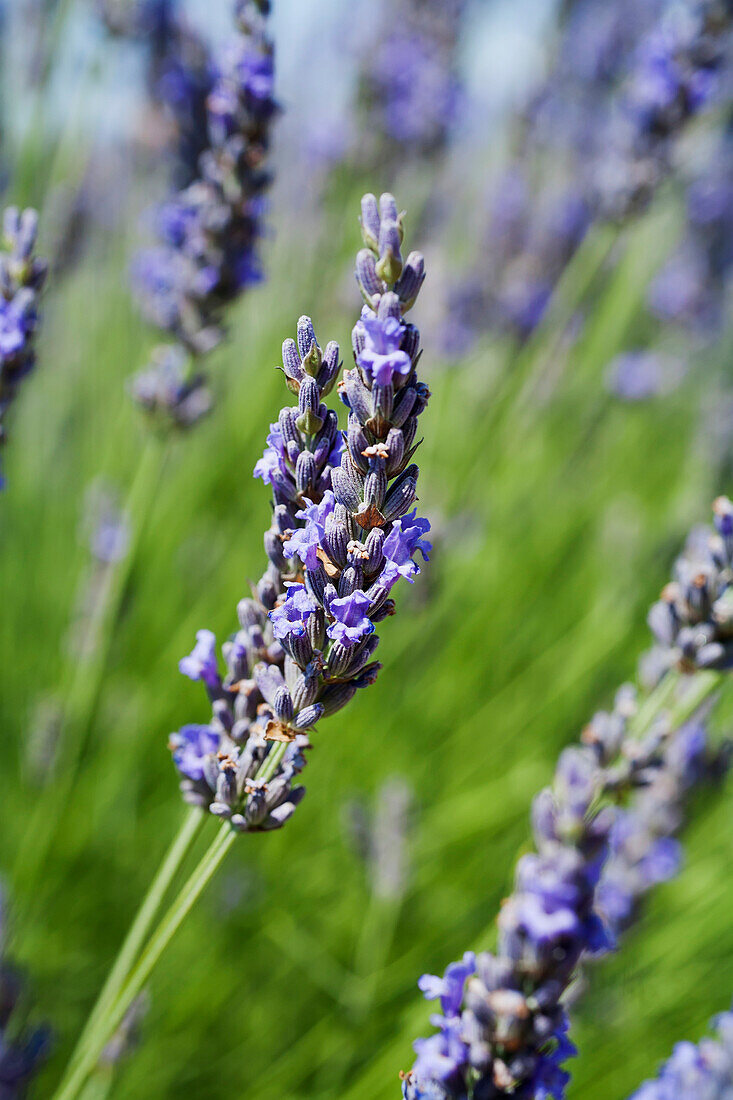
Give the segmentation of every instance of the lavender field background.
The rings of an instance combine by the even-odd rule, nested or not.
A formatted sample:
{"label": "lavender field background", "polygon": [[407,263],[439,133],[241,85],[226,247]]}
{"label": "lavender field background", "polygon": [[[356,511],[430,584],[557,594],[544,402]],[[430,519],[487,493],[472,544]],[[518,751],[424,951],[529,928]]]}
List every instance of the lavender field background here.
{"label": "lavender field background", "polygon": [[[379,684],[319,731],[307,773],[307,797],[287,830],[242,838],[154,974],[138,1046],[105,1084],[113,1098],[393,1098],[431,1011],[415,989],[421,972],[440,972],[467,947],[491,948],[498,905],[510,891],[515,858],[528,846],[531,798],[549,781],[558,753],[633,672],[649,640],[645,618],[690,527],[707,521],[709,501],[732,488],[733,397],[727,268],[695,325],[649,308],[649,291],[690,231],[686,191],[731,123],[729,97],[693,126],[653,199],[621,224],[570,311],[540,325],[504,324],[489,307],[500,244],[489,224],[502,188],[518,207],[523,188],[506,173],[529,165],[528,219],[566,182],[526,147],[517,115],[557,48],[559,22],[575,5],[475,0],[465,11],[455,60],[461,88],[446,139],[419,151],[405,139],[382,141],[372,118],[353,106],[359,67],[389,22],[378,4],[273,0],[280,118],[271,159],[274,176],[261,250],[266,278],[230,309],[228,338],[210,356],[216,407],[202,423],[171,445],[109,637],[109,656],[76,769],[57,747],[56,700],[78,663],[95,659],[78,644],[90,593],[105,575],[89,548],[89,495],[101,486],[119,504],[132,481],[147,430],[125,389],[157,339],[129,292],[131,257],[151,236],[144,211],[167,194],[169,173],[145,93],[143,48],[105,33],[95,6],[84,0],[0,0],[0,172],[6,200],[41,209],[40,251],[51,258],[36,371],[13,410],[0,507],[0,879],[7,894],[6,949],[26,972],[28,1017],[50,1022],[56,1051],[29,1094],[50,1097],[64,1059],[182,813],[166,737],[186,722],[207,720],[200,695],[176,668],[202,625],[228,636],[233,605],[262,571],[262,533],[271,521],[267,493],[250,475],[283,399],[279,349],[303,312],[312,315],[321,341],[337,339],[346,358],[358,299],[352,273],[361,193],[389,189],[407,211],[409,239],[425,253],[428,281],[416,313],[432,399],[420,426],[420,511],[432,518],[434,553],[383,636]],[[629,1095],[682,1037],[697,1039],[733,994],[731,781],[692,799],[680,875],[655,890],[618,954],[593,966],[571,1030],[579,1049],[569,1097],[611,1100]],[[227,35],[228,3],[190,4],[189,19],[215,45]],[[67,780],[74,792],[52,832],[42,868],[34,861],[47,807]],[[713,721],[718,735],[730,735],[733,707],[725,695]],[[510,279],[526,287],[537,272],[518,261]],[[538,124],[549,141],[556,123],[551,112]]]}

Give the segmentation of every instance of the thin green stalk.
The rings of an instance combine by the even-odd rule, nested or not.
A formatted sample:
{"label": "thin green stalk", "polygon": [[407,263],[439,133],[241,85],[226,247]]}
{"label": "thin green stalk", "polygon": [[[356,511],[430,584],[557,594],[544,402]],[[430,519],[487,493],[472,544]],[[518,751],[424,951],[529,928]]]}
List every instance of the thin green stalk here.
{"label": "thin green stalk", "polygon": [[89,1080],[81,1095],[80,1100],[104,1100],[108,1097],[112,1087],[114,1077],[113,1068],[106,1065],[103,1069],[99,1069]]}
{"label": "thin green stalk", "polygon": [[104,583],[89,620],[82,645],[82,656],[70,671],[70,680],[62,707],[61,733],[57,750],[59,771],[54,775],[53,783],[39,800],[19,848],[15,868],[15,880],[27,897],[33,895],[73,789],[99,693],[104,677],[122,602],[135,560],[139,542],[152,506],[167,452],[166,444],[150,434],[143,448],[124,508],[130,531],[130,543],[127,554],[121,561],[109,567]]}
{"label": "thin green stalk", "polygon": [[[238,835],[225,821],[154,932],[135,966],[130,971],[130,965],[140,948],[165,891],[159,888],[165,877],[164,870],[170,860],[170,882],[180,861],[175,865],[179,842],[183,858],[184,835],[188,839],[188,829],[194,831],[189,817],[158,874],[127,937],[120,956],[81,1035],[54,1100],[69,1100],[75,1096],[96,1064],[105,1044],[148,979],[165,949],[202,893]],[[267,780],[273,776],[287,749],[287,742],[275,745],[259,769],[256,778]],[[120,961],[124,952],[124,962]]]}
{"label": "thin green stalk", "polygon": [[52,1100],[73,1100],[79,1093],[96,1064],[110,1036],[119,1025],[132,1002],[145,986],[161,956],[202,893],[237,838],[237,833],[224,821],[213,842],[185,883],[152,937],[114,1003],[90,1030],[84,1052],[73,1057],[66,1075]]}
{"label": "thin green stalk", "polygon": [[81,1034],[71,1064],[75,1063],[84,1052],[88,1038],[99,1021],[117,998],[138,956],[163,899],[183,861],[197,838],[206,820],[206,814],[199,808],[192,808],[187,814],[146,894]]}

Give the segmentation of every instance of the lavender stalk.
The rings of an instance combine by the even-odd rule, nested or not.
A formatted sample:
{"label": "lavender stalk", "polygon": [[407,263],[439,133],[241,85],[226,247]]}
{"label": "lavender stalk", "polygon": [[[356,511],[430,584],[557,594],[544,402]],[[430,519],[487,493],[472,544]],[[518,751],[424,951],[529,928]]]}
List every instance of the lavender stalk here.
{"label": "lavender stalk", "polygon": [[223,336],[223,314],[227,306],[260,276],[256,251],[262,212],[262,194],[270,179],[263,166],[269,143],[269,128],[277,110],[273,97],[273,48],[266,32],[268,0],[239,0],[236,7],[236,30],[207,103],[208,146],[199,159],[200,178],[160,209],[159,224],[163,238],[161,246],[141,262],[139,286],[147,311],[160,327],[177,337],[176,343],[161,346],[154,354],[154,363],[133,381],[133,396],[153,420],[155,428],[144,445],[123,512],[131,536],[128,552],[106,575],[105,584],[91,618],[88,649],[90,660],[75,663],[65,700],[63,757],[66,770],[38,811],[18,858],[18,874],[30,890],[40,872],[69,797],[104,674],[114,628],[141,534],[147,521],[167,454],[167,444],[174,429],[193,426],[209,409],[212,401],[198,362]]}
{"label": "lavender stalk", "polygon": [[[537,796],[531,813],[536,852],[522,856],[517,865],[514,890],[498,917],[497,954],[467,952],[462,961],[450,965],[442,979],[425,974],[418,984],[428,999],[440,998],[443,1014],[431,1018],[439,1032],[415,1043],[418,1061],[402,1081],[405,1100],[470,1097],[495,1100],[502,1096],[563,1100],[569,1076],[562,1065],[575,1051],[568,1039],[567,995],[582,961],[612,949],[616,935],[631,923],[641,897],[657,878],[668,877],[664,851],[655,851],[641,872],[620,851],[618,842],[628,821],[617,808],[631,797],[631,809],[646,805],[662,838],[674,830],[674,817],[666,829],[659,812],[674,814],[675,791],[669,802],[664,796],[671,776],[685,772],[678,755],[700,756],[690,744],[686,723],[724,682],[722,673],[708,668],[726,669],[726,627],[717,620],[731,590],[733,547],[730,501],[722,497],[715,504],[716,532],[696,541],[699,564],[705,564],[705,577],[686,574],[679,562],[673,606],[668,599],[651,610],[650,621],[664,647],[664,675],[655,691],[640,706],[629,688],[619,693],[613,714],[598,714],[583,734],[580,745],[562,752],[552,785]],[[675,630],[665,629],[673,610]]]}
{"label": "lavender stalk", "polygon": [[[396,610],[391,591],[401,576],[412,582],[420,570],[414,558],[418,551],[427,557],[429,523],[408,510],[415,504],[418,469],[412,460],[418,418],[430,395],[416,374],[421,342],[418,330],[403,319],[417,298],[424,276],[424,261],[417,252],[402,260],[402,219],[392,195],[363,198],[362,229],[366,247],[357,255],[356,276],[365,304],[353,333],[355,368],[345,371],[338,391],[349,412],[347,432],[339,433],[337,416],[321,400],[335,385],[340,366],[338,344],[321,349],[309,318],[299,320],[296,339],[283,344],[283,372],[298,405],[282,409],[254,473],[273,487],[273,521],[264,539],[269,565],[252,595],[238,604],[239,630],[223,648],[226,673],[221,677],[213,633],[199,630],[194,651],[180,662],[181,672],[205,686],[213,712],[207,725],[186,725],[170,739],[185,801],[222,819],[220,830],[132,966],[132,957],[115,966],[115,981],[107,986],[82,1036],[56,1100],[70,1100],[78,1094],[108,1038],[149,977],[168,943],[210,880],[238,834],[279,829],[291,817],[306,791],[293,783],[306,764],[305,754],[317,721],[342,709],[358,690],[374,682],[380,666],[372,660],[378,644],[374,626]],[[141,946],[154,917],[153,908],[144,921],[137,919],[136,948]],[[180,866],[188,844],[176,854]]]}

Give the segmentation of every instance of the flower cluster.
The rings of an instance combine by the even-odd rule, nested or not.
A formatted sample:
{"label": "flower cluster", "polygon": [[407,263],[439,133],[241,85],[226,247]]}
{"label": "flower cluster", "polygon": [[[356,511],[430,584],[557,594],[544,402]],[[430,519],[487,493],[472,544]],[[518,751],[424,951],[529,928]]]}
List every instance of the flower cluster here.
{"label": "flower cluster", "polygon": [[662,1067],[656,1079],[647,1081],[634,1093],[630,1100],[726,1100],[733,1093],[733,1011],[721,1014],[710,1023],[715,1032],[715,1038],[703,1038],[697,1045],[690,1042],[681,1042],[676,1045],[670,1058]]}
{"label": "flower cluster", "polygon": [[733,140],[727,132],[715,145],[711,154],[687,187],[686,230],[681,244],[655,278],[649,288],[648,303],[652,313],[664,322],[675,322],[693,331],[696,337],[707,338],[718,331],[725,318],[726,293],[733,267]]}
{"label": "flower cluster", "polygon": [[356,367],[345,371],[338,392],[349,410],[347,433],[341,434],[336,413],[322,402],[336,382],[340,366],[338,344],[319,345],[309,317],[298,321],[297,338],[283,344],[283,369],[287,385],[297,397],[297,406],[284,408],[270,430],[266,449],[253,472],[273,488],[273,516],[264,541],[269,564],[252,597],[238,604],[239,631],[223,649],[227,672],[222,680],[217,662],[215,637],[200,630],[194,651],[180,662],[182,673],[205,684],[214,710],[209,726],[186,726],[170,739],[185,798],[230,819],[235,829],[266,829],[280,826],[293,811],[302,791],[291,783],[303,766],[309,732],[318,720],[342,709],[359,689],[373,683],[380,667],[373,659],[379,641],[374,626],[395,610],[390,592],[401,576],[412,582],[419,571],[415,553],[429,554],[428,523],[415,514],[418,467],[411,462],[418,418],[430,395],[416,373],[420,340],[418,330],[402,318],[416,298],[424,277],[424,259],[416,252],[402,260],[402,218],[391,195],[367,196],[362,202],[362,228],[366,247],[357,257],[357,279],[366,303],[352,335]]}
{"label": "flower cluster", "polygon": [[266,28],[267,0],[239,0],[236,17],[238,32],[222,59],[220,70],[207,99],[207,144],[198,161],[198,178],[158,208],[154,218],[159,245],[140,254],[133,268],[134,283],[144,311],[153,323],[176,338],[177,351],[156,351],[153,363],[133,385],[133,393],[145,407],[181,426],[189,426],[207,410],[211,402],[203,378],[191,361],[211,351],[223,337],[222,310],[262,276],[257,250],[264,204],[263,195],[271,180],[263,165],[268,149],[271,123],[278,110],[273,95],[273,48]]}
{"label": "flower cluster", "polygon": [[410,0],[402,0],[389,18],[379,21],[380,32],[377,40],[370,42],[363,58],[360,93],[367,118],[366,130],[371,136],[397,145],[403,158],[408,151],[414,156],[426,156],[442,148],[459,116],[463,93],[458,71],[457,58],[458,40],[465,0],[432,0],[420,3]]}
{"label": "flower cluster", "polygon": [[733,667],[733,504],[727,497],[719,497],[714,503],[714,532],[706,529],[693,531],[683,554],[675,563],[674,580],[663,589],[660,600],[653,605],[649,614],[649,624],[669,664],[686,671],[698,668],[727,669]]}
{"label": "flower cluster", "polygon": [[36,211],[29,209],[21,212],[16,208],[10,207],[5,210],[2,226],[2,241],[5,251],[0,251],[0,444],[4,438],[4,421],[6,413],[16,394],[20,381],[33,369],[35,362],[34,342],[38,324],[38,300],[47,272],[47,264],[34,256],[38,222]]}
{"label": "flower cluster", "polygon": [[461,962],[450,965],[442,979],[427,975],[418,984],[428,999],[440,998],[442,1013],[431,1018],[438,1032],[415,1043],[417,1059],[411,1072],[402,1079],[405,1100],[463,1100],[468,1095],[494,1100],[506,1095],[534,1100],[562,1100],[569,1076],[561,1064],[575,1052],[567,1039],[566,996],[581,961],[608,951],[636,915],[639,901],[653,884],[674,874],[678,855],[672,836],[678,825],[683,794],[710,769],[704,733],[696,723],[676,729],[667,714],[642,724],[635,689],[626,686],[618,693],[612,713],[598,712],[582,734],[581,744],[562,751],[552,785],[536,797],[531,815],[536,850],[519,858],[513,891],[500,910],[497,953],[466,954]]}
{"label": "flower cluster", "polygon": [[682,17],[663,8],[659,19],[641,40],[632,55],[632,65],[620,92],[610,103],[611,110],[599,134],[591,184],[601,215],[623,217],[647,202],[669,170],[675,140],[689,121],[726,94],[726,72],[733,43],[731,36],[731,10],[722,0],[696,0]]}
{"label": "flower cluster", "polygon": [[[669,0],[580,0],[571,7],[563,25],[557,55],[546,79],[532,94],[521,119],[521,145],[514,167],[500,180],[479,256],[471,273],[447,294],[446,351],[463,353],[483,330],[500,330],[525,340],[543,317],[555,284],[594,220],[622,220],[646,205],[670,170],[678,140],[694,117],[726,100],[728,61],[732,45],[730,8],[719,0],[695,0],[683,9]],[[685,292],[694,297],[703,280],[702,271],[684,266]],[[680,257],[658,290],[680,291]],[[530,187],[532,177],[543,180],[540,194]],[[697,184],[704,194],[706,180]],[[721,223],[725,214],[714,215]]]}

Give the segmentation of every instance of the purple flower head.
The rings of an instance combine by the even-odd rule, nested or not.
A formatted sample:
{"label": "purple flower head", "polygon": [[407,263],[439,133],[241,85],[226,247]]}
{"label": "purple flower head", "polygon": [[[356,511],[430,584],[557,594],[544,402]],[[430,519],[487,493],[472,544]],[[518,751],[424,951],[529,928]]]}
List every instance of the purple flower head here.
{"label": "purple flower head", "polygon": [[255,465],[253,473],[254,478],[260,478],[267,484],[274,484],[278,479],[278,474],[287,474],[287,469],[285,444],[279,424],[274,422],[270,427],[270,431],[267,437],[267,445],[262,456]]}
{"label": "purple flower head", "polygon": [[339,642],[346,648],[353,646],[363,638],[374,632],[374,625],[366,614],[371,604],[370,598],[362,590],[357,590],[348,596],[331,600],[329,610],[336,620],[328,626],[327,634],[331,639]]}
{"label": "purple flower head", "polygon": [[296,512],[296,517],[306,521],[304,527],[295,530],[290,539],[283,544],[283,552],[286,559],[297,555],[306,567],[312,570],[316,568],[318,563],[317,550],[322,545],[325,534],[325,524],[328,517],[334,512],[335,498],[332,490],[327,490],[320,504],[314,504],[305,497],[306,507]]}
{"label": "purple flower head", "polygon": [[430,529],[429,520],[418,518],[416,510],[394,522],[391,531],[384,540],[383,551],[386,562],[385,567],[379,579],[379,584],[391,587],[400,576],[405,577],[410,583],[414,583],[414,578],[420,571],[418,565],[413,559],[413,554],[420,551],[425,562],[429,561],[429,554],[433,546],[423,537]]}
{"label": "purple flower head", "polygon": [[310,616],[317,611],[318,605],[302,584],[293,584],[288,589],[285,601],[268,614],[273,626],[275,637],[282,640],[290,636],[301,637],[305,634],[307,621]]}
{"label": "purple flower head", "polygon": [[460,1012],[466,980],[476,971],[476,963],[475,954],[469,951],[465,953],[461,961],[449,964],[442,978],[427,974],[422,975],[418,982],[418,986],[427,1000],[440,998],[442,1010],[445,1016],[458,1016]]}
{"label": "purple flower head", "polygon": [[363,317],[359,323],[365,332],[365,346],[358,356],[357,361],[370,383],[382,386],[390,385],[395,374],[405,378],[410,372],[412,367],[410,358],[406,352],[399,349],[404,328],[397,318],[391,317],[382,320],[373,315]]}
{"label": "purple flower head", "polygon": [[208,725],[190,724],[182,727],[180,731],[171,737],[169,744],[173,752],[173,759],[176,766],[183,776],[195,781],[203,780],[203,769],[204,759],[209,755],[217,752],[220,744],[220,734]]}
{"label": "purple flower head", "polygon": [[193,680],[202,680],[208,689],[216,690],[221,686],[216,651],[216,639],[214,633],[207,629],[197,631],[196,638],[196,643],[191,653],[179,660],[179,669],[181,673]]}

